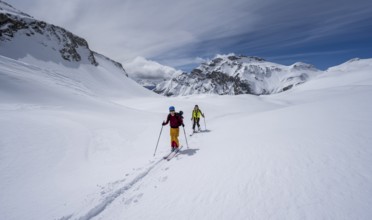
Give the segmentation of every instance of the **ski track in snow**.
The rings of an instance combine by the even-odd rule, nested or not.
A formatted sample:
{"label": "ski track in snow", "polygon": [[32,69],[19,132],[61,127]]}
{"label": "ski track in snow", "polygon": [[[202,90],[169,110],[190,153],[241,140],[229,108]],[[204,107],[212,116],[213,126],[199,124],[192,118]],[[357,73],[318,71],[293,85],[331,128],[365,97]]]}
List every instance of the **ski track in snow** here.
{"label": "ski track in snow", "polygon": [[[73,219],[86,220],[90,220],[98,216],[102,213],[115,201],[120,197],[124,195],[136,186],[144,182],[146,178],[151,172],[157,168],[161,168],[160,164],[167,164],[171,161],[164,160],[162,155],[156,162],[152,161],[150,166],[142,168],[132,169],[135,170],[141,170],[146,169],[146,170],[138,174],[128,183],[122,186],[117,189],[112,189],[112,186],[118,184],[122,183],[126,181],[126,179],[118,180],[107,184],[110,189],[106,191],[114,191],[107,196],[102,198],[100,202],[94,206],[90,208],[82,215],[78,213],[66,215],[58,219],[61,220],[68,220]],[[192,149],[185,146],[172,160],[178,160],[180,155],[185,155],[185,154],[190,156],[195,154],[198,149]],[[144,193],[140,193],[135,199],[131,198],[127,200],[122,204],[126,205],[130,205],[133,201],[138,203],[138,198],[142,197]],[[164,176],[160,178],[160,182],[165,182],[168,178],[168,176]],[[103,190],[105,187],[99,186],[102,190],[100,194],[103,195],[108,193]],[[195,137],[188,137],[193,140],[189,142],[193,145],[195,141]],[[210,130],[203,130],[197,133],[206,133],[210,132]],[[166,167],[161,170],[166,171],[170,168]],[[138,186],[135,191],[139,189]],[[130,176],[127,173],[126,176]],[[192,136],[197,136],[196,134]]]}
{"label": "ski track in snow", "polygon": [[[116,190],[108,196],[104,197],[102,201],[97,205],[90,209],[86,214],[82,216],[77,218],[77,219],[82,220],[89,220],[97,216],[105,210],[107,206],[108,206],[120,196],[122,195],[129,190],[133,188],[136,184],[140,182],[159,164],[163,161],[164,161],[161,157],[157,162],[153,164],[149,167],[143,172],[139,174],[130,182],[124,186]],[[67,217],[63,217],[59,220],[69,219],[72,219],[74,215],[70,215]]]}

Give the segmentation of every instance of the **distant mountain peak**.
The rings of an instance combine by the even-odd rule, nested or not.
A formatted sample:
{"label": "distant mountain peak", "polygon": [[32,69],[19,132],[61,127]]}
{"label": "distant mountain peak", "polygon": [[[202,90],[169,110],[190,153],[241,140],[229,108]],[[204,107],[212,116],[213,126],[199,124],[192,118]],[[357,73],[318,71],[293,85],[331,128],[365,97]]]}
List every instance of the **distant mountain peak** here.
{"label": "distant mountain peak", "polygon": [[254,56],[236,55],[232,53],[227,55],[218,55],[213,59],[204,63],[192,70],[190,74],[183,74],[172,79],[161,83],[155,88],[155,92],[168,96],[173,96],[197,94],[208,93],[223,95],[252,94],[256,95],[269,94],[285,91],[296,85],[302,84],[314,75],[321,72],[312,65],[299,62],[290,66],[286,66],[266,61],[265,59]]}
{"label": "distant mountain peak", "polygon": [[345,63],[350,63],[362,60],[359,58],[353,58],[349,60]]}
{"label": "distant mountain peak", "polygon": [[216,57],[212,59],[211,62],[215,62],[213,63],[219,62],[225,60],[233,61],[246,62],[261,62],[265,61],[265,59],[255,56],[237,55],[233,53],[232,53],[225,55],[221,55],[221,54],[214,56]]}
{"label": "distant mountain peak", "polygon": [[292,69],[299,70],[315,70],[315,71],[317,70],[315,66],[314,65],[301,62],[297,62],[295,63],[290,66]]}

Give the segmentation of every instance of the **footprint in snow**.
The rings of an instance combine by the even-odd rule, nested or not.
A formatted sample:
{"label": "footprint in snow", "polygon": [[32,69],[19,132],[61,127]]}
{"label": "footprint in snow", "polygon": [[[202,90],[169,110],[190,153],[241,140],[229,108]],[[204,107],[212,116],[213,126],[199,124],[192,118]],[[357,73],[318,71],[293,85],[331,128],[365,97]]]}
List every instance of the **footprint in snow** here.
{"label": "footprint in snow", "polygon": [[168,176],[165,176],[160,179],[161,182],[165,182],[168,178]]}
{"label": "footprint in snow", "polygon": [[134,203],[138,203],[139,201],[139,199],[141,199],[143,195],[143,193],[142,193],[138,195],[137,195],[135,199],[133,201]]}
{"label": "footprint in snow", "polygon": [[141,198],[142,198],[144,194],[142,193],[139,194],[134,196],[128,199],[123,198],[124,204],[126,205],[130,205],[132,203],[138,203]]}

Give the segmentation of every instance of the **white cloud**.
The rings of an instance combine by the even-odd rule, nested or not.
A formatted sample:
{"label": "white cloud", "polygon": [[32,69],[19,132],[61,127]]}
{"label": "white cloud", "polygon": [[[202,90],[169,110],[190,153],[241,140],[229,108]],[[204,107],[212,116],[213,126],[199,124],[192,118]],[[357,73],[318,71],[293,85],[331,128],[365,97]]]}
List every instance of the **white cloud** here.
{"label": "white cloud", "polygon": [[44,20],[50,23],[61,26],[86,39],[92,49],[122,63],[129,59],[133,59],[138,56],[149,58],[173,66],[180,66],[195,63],[195,56],[210,57],[217,53],[238,52],[234,49],[247,51],[248,55],[255,55],[261,52],[269,52],[278,47],[295,47],[317,41],[330,37],[336,37],[353,29],[370,29],[370,24],[364,21],[371,19],[372,9],[372,2],[368,0],[328,0],[285,0],[281,1],[271,0],[264,1],[258,0],[183,0],[178,1],[170,0],[80,0],[13,0],[8,3],[38,19]]}
{"label": "white cloud", "polygon": [[[109,0],[105,1],[93,0],[29,0],[27,4],[20,8],[37,18],[63,27],[82,37],[86,38],[92,49],[97,51],[121,62],[128,59],[132,59],[138,56],[151,57],[156,57],[185,46],[202,42],[208,39],[216,39],[244,32],[249,28],[249,24],[253,22],[253,17],[236,22],[239,19],[244,17],[249,13],[240,6],[247,6],[247,1],[242,0],[236,1],[218,0],[214,1],[194,0],[183,1],[163,0],[138,0]],[[15,6],[24,4],[22,0],[13,0],[17,3]]]}
{"label": "white cloud", "polygon": [[174,69],[174,68],[156,63],[158,62],[148,60],[142,57],[136,57],[136,58],[130,61],[123,63],[123,65],[126,71],[129,75],[129,76],[133,78],[146,79],[168,79],[176,76],[182,74],[182,71]]}

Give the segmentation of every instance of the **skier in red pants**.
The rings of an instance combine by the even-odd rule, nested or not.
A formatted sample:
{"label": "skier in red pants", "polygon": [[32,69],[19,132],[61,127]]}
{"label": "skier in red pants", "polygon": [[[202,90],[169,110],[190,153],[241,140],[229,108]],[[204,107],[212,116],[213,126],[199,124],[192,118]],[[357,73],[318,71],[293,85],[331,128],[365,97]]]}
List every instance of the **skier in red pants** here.
{"label": "skier in red pants", "polygon": [[178,113],[175,112],[175,108],[174,106],[170,106],[169,108],[169,112],[170,112],[167,117],[167,120],[162,123],[163,126],[168,124],[169,122],[170,124],[170,129],[171,145],[172,151],[179,148],[179,142],[178,138],[179,134],[179,126],[183,126],[184,127],[182,116],[182,114]]}

